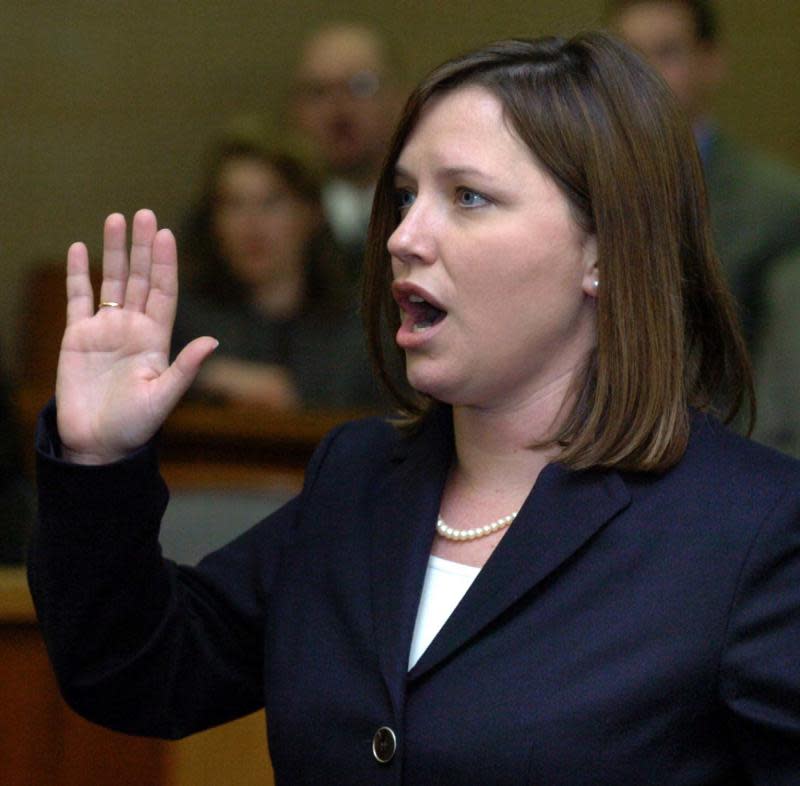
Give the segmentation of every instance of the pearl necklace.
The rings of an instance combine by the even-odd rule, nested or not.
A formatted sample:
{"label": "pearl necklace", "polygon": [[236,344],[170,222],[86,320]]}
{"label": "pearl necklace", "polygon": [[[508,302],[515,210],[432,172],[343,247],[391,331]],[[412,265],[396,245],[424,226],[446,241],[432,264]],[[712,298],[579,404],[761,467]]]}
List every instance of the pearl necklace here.
{"label": "pearl necklace", "polygon": [[444,538],[453,541],[469,541],[481,538],[494,533],[510,525],[517,515],[517,510],[512,513],[502,517],[482,527],[464,530],[458,530],[448,526],[443,519],[439,516],[436,523],[436,530],[439,535]]}

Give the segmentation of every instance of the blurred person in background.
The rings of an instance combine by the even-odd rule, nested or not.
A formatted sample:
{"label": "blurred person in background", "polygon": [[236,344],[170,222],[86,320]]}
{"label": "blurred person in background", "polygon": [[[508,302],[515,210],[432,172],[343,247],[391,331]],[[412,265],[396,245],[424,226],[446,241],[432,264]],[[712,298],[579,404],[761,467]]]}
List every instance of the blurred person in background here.
{"label": "blurred person in background", "polygon": [[203,195],[185,227],[188,271],[176,322],[174,348],[176,352],[198,333],[211,333],[220,340],[220,347],[198,378],[194,392],[218,399],[261,404],[279,409],[314,408],[349,408],[375,405],[377,397],[355,304],[351,302],[349,287],[344,284],[342,267],[322,217],[318,184],[298,159],[248,141],[225,141],[218,147],[209,168]]}
{"label": "blurred person in background", "polygon": [[339,22],[324,26],[311,34],[302,45],[293,80],[291,110],[295,126],[311,145],[324,170],[322,201],[325,215],[338,245],[345,253],[345,261],[350,278],[355,282],[361,273],[365,242],[375,184],[399,107],[395,68],[385,37],[372,27],[355,23]]}
{"label": "blurred person in background", "polygon": [[718,124],[712,114],[713,98],[725,75],[725,62],[719,41],[717,15],[709,0],[610,0],[610,18],[614,30],[643,54],[665,79],[690,119],[703,164],[706,178],[715,240],[731,287],[741,306],[745,331],[751,339],[756,336],[765,275],[777,259],[800,249],[800,176],[788,167],[734,141]]}
{"label": "blurred person in background", "polygon": [[800,175],[791,168],[733,140],[718,124],[712,114],[713,98],[725,75],[725,60],[720,43],[718,17],[714,4],[708,0],[609,0],[608,11],[613,29],[642,53],[661,74],[689,116],[704,168],[715,241],[728,281],[739,304],[743,327],[754,359],[760,416],[753,436],[780,449],[800,456],[800,385],[795,384],[800,363],[800,297],[792,296],[800,287]]}

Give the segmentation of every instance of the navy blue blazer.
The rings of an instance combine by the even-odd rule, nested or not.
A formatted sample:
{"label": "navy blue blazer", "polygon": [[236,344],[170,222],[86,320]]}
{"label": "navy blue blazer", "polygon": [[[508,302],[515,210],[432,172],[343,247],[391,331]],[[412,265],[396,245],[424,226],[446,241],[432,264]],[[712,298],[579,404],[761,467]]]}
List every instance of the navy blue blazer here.
{"label": "navy blue blazer", "polygon": [[[192,569],[162,560],[157,545],[158,523],[168,499],[151,448],[110,467],[75,467],[59,462],[52,409],[39,436],[40,517],[30,551],[30,580],[44,635],[66,699],[82,714],[115,730],[178,737],[266,706],[270,749],[278,784],[348,784],[608,786],[716,786],[800,784],[800,463],[735,436],[710,418],[695,415],[691,440],[682,462],[662,475],[569,471],[555,463],[542,472],[517,518],[443,629],[409,673],[406,661],[440,499],[453,448],[449,410],[409,439],[378,419],[351,423],[331,433],[314,453],[300,497]],[[397,748],[387,764],[373,756],[373,737],[380,726],[393,729]]]}

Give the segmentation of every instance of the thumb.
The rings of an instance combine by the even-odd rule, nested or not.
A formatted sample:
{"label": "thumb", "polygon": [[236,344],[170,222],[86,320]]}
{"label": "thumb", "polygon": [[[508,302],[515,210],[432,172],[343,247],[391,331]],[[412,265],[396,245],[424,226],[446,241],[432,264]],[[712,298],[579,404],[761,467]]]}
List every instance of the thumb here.
{"label": "thumb", "polygon": [[220,344],[215,338],[204,336],[193,340],[182,349],[173,362],[161,375],[159,379],[159,398],[164,409],[168,412],[172,410],[194,381],[198,374],[202,365]]}

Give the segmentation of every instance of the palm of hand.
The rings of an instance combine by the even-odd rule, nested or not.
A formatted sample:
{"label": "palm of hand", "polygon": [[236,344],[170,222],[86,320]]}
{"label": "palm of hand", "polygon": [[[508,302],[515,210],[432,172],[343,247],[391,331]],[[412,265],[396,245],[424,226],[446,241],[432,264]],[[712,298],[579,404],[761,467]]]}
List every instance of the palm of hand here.
{"label": "palm of hand", "polygon": [[57,398],[59,406],[59,429],[62,441],[73,451],[93,453],[100,447],[104,452],[124,454],[146,442],[159,426],[159,413],[164,409],[159,404],[158,380],[168,365],[168,342],[165,346],[157,324],[143,314],[114,309],[103,309],[93,317],[68,327],[62,342],[57,384]]}
{"label": "palm of hand", "polygon": [[105,463],[119,459],[145,443],[156,432],[198,372],[200,365],[217,344],[210,337],[193,340],[170,366],[169,361],[170,338],[177,300],[177,264],[174,240],[168,230],[156,231],[155,216],[149,211],[141,211],[135,215],[130,266],[125,249],[125,221],[120,215],[110,216],[105,225],[101,299],[122,303],[122,308],[102,308],[94,313],[93,296],[88,274],[88,254],[83,244],[72,245],[68,257],[68,293],[67,326],[61,347],[56,388],[58,427],[66,458],[83,463]]}

